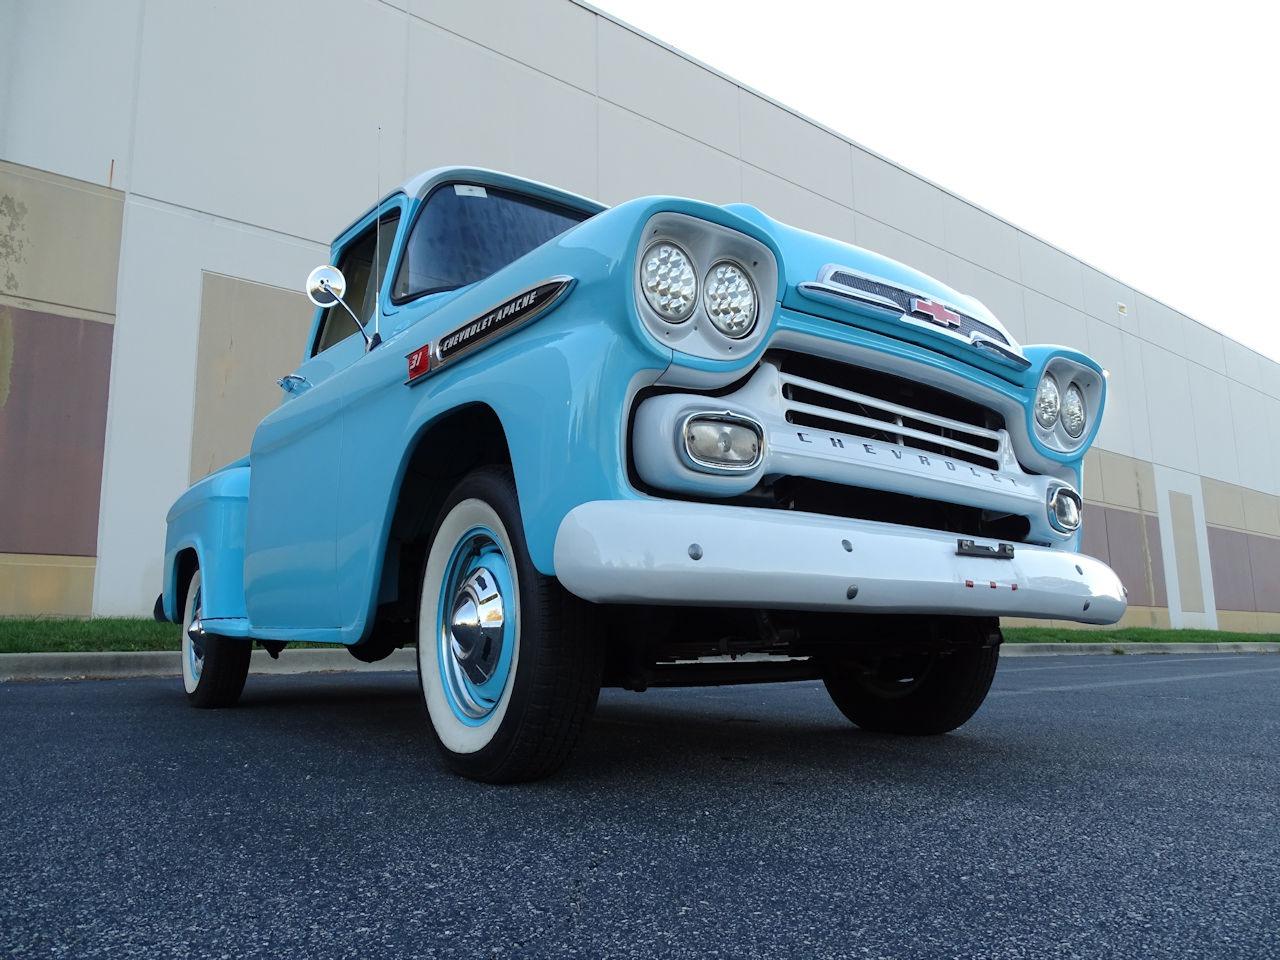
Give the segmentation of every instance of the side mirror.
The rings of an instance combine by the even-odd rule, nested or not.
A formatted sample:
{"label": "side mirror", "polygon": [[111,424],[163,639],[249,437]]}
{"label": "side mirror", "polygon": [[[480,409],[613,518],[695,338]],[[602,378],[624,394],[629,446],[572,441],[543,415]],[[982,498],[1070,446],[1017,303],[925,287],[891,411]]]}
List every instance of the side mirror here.
{"label": "side mirror", "polygon": [[331,265],[322,265],[315,268],[308,276],[305,287],[306,294],[311,302],[318,307],[327,308],[338,302],[341,302],[346,290],[345,278],[339,269]]}

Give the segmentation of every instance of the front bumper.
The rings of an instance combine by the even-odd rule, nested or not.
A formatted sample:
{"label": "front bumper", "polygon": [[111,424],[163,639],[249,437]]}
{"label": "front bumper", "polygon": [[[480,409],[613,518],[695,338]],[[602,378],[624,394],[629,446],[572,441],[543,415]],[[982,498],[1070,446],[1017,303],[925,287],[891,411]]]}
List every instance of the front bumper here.
{"label": "front bumper", "polygon": [[[1127,607],[1125,591],[1114,571],[1096,559],[1062,550],[1017,544],[1012,560],[958,555],[956,535],[883,523],[776,510],[660,500],[593,501],[574,508],[560,524],[554,550],[555,574],[570,592],[593,602],[721,606],[879,613],[1031,617],[1101,624],[1116,623]],[[978,540],[979,545],[996,546],[996,541]]]}

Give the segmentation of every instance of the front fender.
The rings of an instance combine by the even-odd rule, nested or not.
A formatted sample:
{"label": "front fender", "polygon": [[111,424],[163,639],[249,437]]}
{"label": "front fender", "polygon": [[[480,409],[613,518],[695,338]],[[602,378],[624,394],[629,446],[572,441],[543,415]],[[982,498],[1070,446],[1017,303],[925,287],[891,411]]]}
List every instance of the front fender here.
{"label": "front fender", "polygon": [[198,481],[178,499],[168,513],[162,599],[164,614],[171,621],[177,622],[181,619],[178,597],[185,585],[178,582],[182,554],[193,550],[201,575],[204,619],[246,618],[243,577],[245,530],[250,480],[248,459],[244,458]]}

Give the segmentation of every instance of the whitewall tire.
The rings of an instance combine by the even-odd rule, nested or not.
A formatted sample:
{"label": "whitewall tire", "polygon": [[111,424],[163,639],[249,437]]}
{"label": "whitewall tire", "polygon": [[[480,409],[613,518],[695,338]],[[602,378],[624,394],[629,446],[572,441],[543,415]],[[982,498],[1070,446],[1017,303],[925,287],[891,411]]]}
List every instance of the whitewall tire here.
{"label": "whitewall tire", "polygon": [[445,761],[458,773],[486,782],[516,782],[547,776],[565,762],[595,704],[600,684],[602,649],[593,631],[590,605],[566,593],[555,579],[539,574],[528,555],[515,487],[508,469],[491,467],[468,473],[445,500],[424,563],[418,622],[418,669],[421,695],[433,737]]}

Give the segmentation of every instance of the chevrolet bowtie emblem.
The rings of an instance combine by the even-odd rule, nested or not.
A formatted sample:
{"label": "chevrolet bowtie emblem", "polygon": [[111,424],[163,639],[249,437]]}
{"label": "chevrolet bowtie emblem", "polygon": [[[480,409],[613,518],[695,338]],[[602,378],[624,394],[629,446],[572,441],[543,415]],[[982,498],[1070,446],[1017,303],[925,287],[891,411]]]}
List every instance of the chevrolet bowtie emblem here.
{"label": "chevrolet bowtie emblem", "polygon": [[941,304],[924,298],[912,298],[912,313],[923,315],[932,322],[941,326],[954,329],[959,327],[961,323],[960,315]]}

